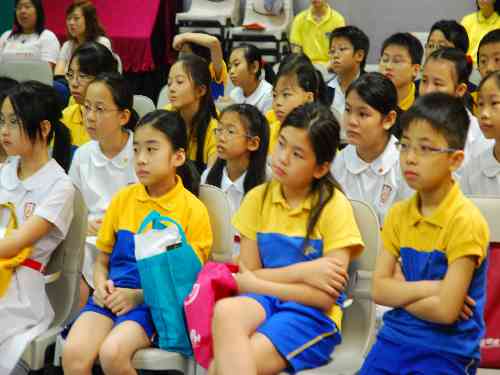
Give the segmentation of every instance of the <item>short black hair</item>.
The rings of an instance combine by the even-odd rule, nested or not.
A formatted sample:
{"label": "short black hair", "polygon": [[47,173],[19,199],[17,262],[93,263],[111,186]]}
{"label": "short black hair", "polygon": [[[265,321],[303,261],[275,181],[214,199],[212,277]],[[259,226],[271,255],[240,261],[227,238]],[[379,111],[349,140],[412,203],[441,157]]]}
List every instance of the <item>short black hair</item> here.
{"label": "short black hair", "polygon": [[423,47],[419,39],[410,33],[396,33],[387,38],[383,43],[381,53],[382,56],[387,47],[391,45],[396,45],[405,48],[408,52],[411,58],[412,64],[421,64],[424,52]]}
{"label": "short black hair", "polygon": [[433,24],[430,31],[429,36],[435,31],[441,31],[445,37],[449,42],[453,43],[454,47],[461,50],[466,54],[469,48],[469,38],[466,30],[463,25],[462,25],[455,20],[440,20]]}
{"label": "short black hair", "polygon": [[364,71],[366,61],[369,51],[370,46],[370,42],[368,37],[362,30],[355,26],[350,25],[350,26],[339,27],[335,29],[330,33],[329,45],[330,47],[334,38],[344,38],[348,40],[353,47],[354,52],[360,51],[364,51],[364,58],[360,65],[361,71]]}
{"label": "short black hair", "polygon": [[411,108],[402,115],[401,124],[403,134],[414,121],[425,121],[437,132],[445,138],[450,148],[464,150],[470,121],[468,114],[461,99],[444,93],[436,92],[419,97]]}
{"label": "short black hair", "polygon": [[483,37],[480,41],[478,46],[477,55],[477,59],[479,62],[479,57],[481,48],[487,44],[500,43],[500,29],[496,29],[489,32],[485,35]]}

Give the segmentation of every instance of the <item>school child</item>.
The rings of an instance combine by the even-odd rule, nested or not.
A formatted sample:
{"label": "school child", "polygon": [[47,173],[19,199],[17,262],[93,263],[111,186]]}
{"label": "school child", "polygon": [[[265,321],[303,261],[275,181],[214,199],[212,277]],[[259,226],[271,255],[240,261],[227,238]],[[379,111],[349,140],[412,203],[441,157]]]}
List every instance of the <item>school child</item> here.
{"label": "school child", "polygon": [[391,80],[394,84],[397,90],[398,96],[398,106],[404,111],[409,109],[418,95],[414,81],[418,74],[423,55],[423,48],[420,42],[416,37],[409,33],[395,33],[383,42],[381,57],[379,64],[379,71]]}
{"label": "school child", "polygon": [[479,88],[479,98],[478,102],[479,116],[479,125],[483,133],[486,138],[495,141],[491,145],[478,155],[472,158],[463,170],[460,182],[462,190],[466,194],[494,196],[500,196],[500,113],[499,109],[500,97],[500,71],[495,71],[487,75],[482,81]]}
{"label": "school child", "polygon": [[63,112],[62,122],[70,129],[72,139],[72,143],[75,149],[91,140],[91,139],[84,125],[82,108],[84,101],[86,90],[91,81],[99,74],[105,72],[117,72],[117,63],[110,50],[98,42],[86,42],[76,49],[70,60],[68,69],[66,75],[72,97],[73,98]]}
{"label": "school child", "polygon": [[403,136],[399,144],[401,169],[409,186],[416,190],[416,194],[407,200],[396,203],[387,214],[382,231],[383,247],[377,261],[372,292],[375,303],[395,307],[384,315],[384,323],[372,348],[360,372],[361,375],[394,374],[475,374],[479,358],[479,345],[484,333],[483,307],[485,302],[486,256],[489,236],[487,223],[473,203],[464,197],[452,176],[463,160],[469,117],[460,99],[443,93],[432,93],[419,98],[414,105],[402,118]]}
{"label": "school child", "polygon": [[223,52],[221,44],[218,38],[202,31],[200,32],[194,32],[182,33],[175,36],[173,42],[173,48],[183,54],[188,53],[192,53],[204,59],[209,66],[211,81],[210,85],[213,101],[217,100],[224,95],[224,86],[227,82],[228,70],[223,57]]}
{"label": "school child", "polygon": [[349,145],[340,151],[332,166],[332,174],[341,185],[345,194],[351,199],[359,199],[367,202],[373,207],[379,218],[381,226],[385,215],[394,202],[407,198],[413,193],[404,180],[400,172],[399,153],[396,147],[397,140],[395,136],[391,135],[391,129],[397,121],[397,93],[393,83],[386,77],[379,72],[366,73],[353,82],[347,90],[346,110],[343,117],[344,127]]}
{"label": "school child", "polygon": [[369,38],[364,32],[355,26],[346,26],[335,29],[330,35],[329,68],[337,76],[328,83],[328,87],[329,93],[332,98],[332,109],[341,115],[345,112],[345,93],[350,84],[364,72],[367,57],[369,50]]}
{"label": "school child", "polygon": [[[458,49],[452,48],[442,48],[432,53],[424,64],[424,68],[422,74],[422,79],[419,87],[420,95],[425,95],[434,92],[442,92],[462,99],[465,106],[466,99],[469,95],[467,91],[467,82],[473,65],[468,62],[464,53]],[[461,167],[456,171],[456,176],[460,174],[471,158],[475,157],[488,147],[491,142],[487,141],[480,130],[477,119],[468,109],[467,112],[470,120],[468,130],[464,152],[464,160]]]}
{"label": "school child", "polygon": [[[53,88],[38,82],[30,81],[18,84],[6,92],[0,102],[0,141],[9,159],[0,167],[0,205],[12,204],[18,220],[18,229],[10,232],[8,228],[12,223],[5,209],[1,215],[3,230],[8,229],[0,240],[0,276],[0,374],[9,374],[19,360],[28,344],[37,336],[48,329],[54,317],[54,311],[46,295],[43,271],[55,249],[66,236],[73,216],[74,187],[65,172],[69,165],[70,139],[68,129],[60,122],[61,110],[58,94]],[[49,144],[54,138],[52,159],[49,155]]]}
{"label": "school child", "polygon": [[[4,100],[3,99],[5,92],[17,85],[19,83],[17,81],[13,79],[8,77],[0,76],[0,102]],[[4,163],[7,158],[7,155],[3,149],[0,142],[0,166]]]}
{"label": "school child", "polygon": [[177,221],[185,231],[187,240],[203,261],[207,260],[212,242],[212,235],[207,210],[191,191],[198,192],[198,187],[193,168],[186,164],[187,137],[182,119],[174,112],[158,110],[146,115],[141,119],[134,134],[134,160],[136,173],[140,182],[124,188],[114,196],[107,210],[98,235],[97,246],[99,251],[94,270],[95,293],[89,299],[70,331],[63,352],[63,368],[65,374],[90,374],[93,363],[98,357],[105,374],[136,374],[132,364],[132,358],[137,349],[149,347],[155,330],[149,309],[144,303],[140,280],[134,253],[134,236],[144,218],[154,210]]}
{"label": "school child", "polygon": [[326,89],[326,85],[320,72],[314,66],[306,55],[302,54],[289,54],[282,62],[279,69],[275,83],[273,93],[273,111],[266,113],[270,127],[270,154],[273,151],[279,135],[281,124],[289,113],[295,108],[308,102],[317,101],[323,105],[330,106],[331,100]]}
{"label": "school child", "polygon": [[[201,177],[201,182],[219,187],[225,192],[229,199],[232,215],[237,211],[245,194],[258,185],[264,183],[267,179],[267,154],[269,142],[269,129],[267,121],[261,112],[254,106],[247,104],[232,104],[224,109],[221,114],[219,123],[215,130],[217,142],[217,159],[213,166],[205,170]],[[239,254],[239,246],[240,240],[239,236],[235,234],[234,255]]]}
{"label": "school child", "polygon": [[273,180],[255,188],[247,194],[232,221],[241,235],[240,272],[235,277],[241,295],[219,301],[216,306],[213,320],[214,358],[208,374],[277,374],[284,370],[294,373],[309,368],[320,366],[328,362],[335,346],[341,342],[340,327],[348,265],[364,248],[353,214],[352,207],[330,172],[330,166],[339,144],[339,125],[328,108],[317,103],[308,103],[293,110],[286,119],[281,129],[272,164]]}
{"label": "school child", "polygon": [[290,41],[292,45],[292,51],[296,53],[303,53],[309,57],[315,64],[318,63],[327,64],[329,60],[328,55],[329,44],[328,35],[332,30],[346,25],[344,17],[337,11],[328,5],[328,1],[324,0],[310,0],[311,7],[299,13],[294,19],[291,27],[290,36]]}
{"label": "school child", "polygon": [[133,109],[133,93],[126,79],[118,73],[101,73],[87,87],[83,109],[86,129],[91,140],[76,150],[69,173],[74,184],[82,193],[84,200],[89,212],[87,239],[80,291],[80,299],[82,306],[86,303],[90,289],[95,289],[93,281],[93,269],[98,252],[95,246],[95,238],[102,223],[103,217],[112,197],[122,188],[137,181],[133,163],[133,130],[138,120],[138,116]]}
{"label": "school child", "polygon": [[476,56],[478,52],[478,47],[482,38],[490,31],[500,28],[500,3],[496,0],[476,0],[477,11],[463,17],[461,23],[467,31],[470,41],[469,53],[473,58],[475,63]]}
{"label": "school child", "polygon": [[193,54],[186,54],[179,58],[169,71],[168,83],[169,97],[170,102],[164,109],[171,111],[178,111],[186,126],[188,137],[188,148],[186,152],[188,159],[195,161],[198,170],[201,174],[207,166],[213,164],[216,158],[216,142],[214,131],[217,125],[218,115],[210,92],[210,75],[207,63],[201,58]]}
{"label": "school child", "polygon": [[[274,71],[270,65],[264,63],[260,50],[252,44],[244,44],[238,46],[231,52],[229,66],[229,76],[235,88],[231,91],[230,96],[232,102],[250,104],[258,108],[264,114],[271,110],[272,104],[272,84],[274,81]],[[262,70],[266,75],[262,78]]]}

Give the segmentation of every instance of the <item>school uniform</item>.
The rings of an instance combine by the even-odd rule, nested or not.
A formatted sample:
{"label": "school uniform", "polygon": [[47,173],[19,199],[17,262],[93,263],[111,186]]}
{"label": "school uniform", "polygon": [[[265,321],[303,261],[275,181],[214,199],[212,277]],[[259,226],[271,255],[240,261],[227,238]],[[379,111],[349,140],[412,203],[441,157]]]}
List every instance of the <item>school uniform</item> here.
{"label": "school uniform", "polygon": [[455,323],[449,325],[432,323],[414,316],[402,308],[396,308],[384,314],[384,324],[379,332],[377,340],[360,371],[360,375],[395,374],[475,374],[480,354],[480,341],[484,333],[483,309],[485,304],[486,260],[489,233],[488,225],[478,209],[462,193],[456,182],[436,209],[430,216],[422,216],[419,209],[419,198],[418,193],[409,199],[395,204],[388,214],[382,232],[384,250],[401,259],[401,267],[407,281],[436,280],[443,280],[451,263],[460,258],[472,256],[478,261],[467,293],[476,303],[472,317],[467,320],[458,319]]}
{"label": "school uniform", "polygon": [[494,156],[494,145],[492,145],[475,157],[474,156],[463,169],[460,181],[461,188],[464,194],[471,195],[498,196],[500,197],[500,163]]}
{"label": "school uniform", "polygon": [[[76,43],[72,40],[68,40],[64,42],[59,53],[58,60],[60,61],[64,61],[66,67],[65,72],[69,67],[69,63],[71,59],[72,54],[73,54],[77,47]],[[111,42],[108,38],[103,36],[100,36],[94,41],[106,47],[112,52]]]}
{"label": "school uniform", "polygon": [[[256,241],[263,268],[276,268],[289,266],[298,262],[309,261],[325,256],[335,249],[351,248],[353,260],[364,248],[359,231],[355,221],[351,205],[342,192],[335,190],[334,195],[326,204],[305,248],[303,247],[306,234],[306,229],[315,197],[309,196],[297,207],[291,209],[282,193],[280,182],[273,180],[268,183],[257,187],[248,192],[232,221],[236,229],[244,236]],[[292,301],[284,301],[270,295],[246,294],[245,296],[255,299],[266,311],[266,318],[256,331],[265,335],[273,344],[277,350],[288,362],[288,371],[296,372],[309,368],[317,367],[327,363],[334,348],[341,340],[340,334],[342,315],[341,307],[346,297],[344,292],[328,312]]]}
{"label": "school uniform", "polygon": [[[97,242],[97,249],[110,256],[108,278],[114,282],[115,287],[122,288],[141,289],[141,283],[136,261],[134,236],[137,232],[141,223],[150,212],[157,211],[163,216],[170,217],[181,225],[185,232],[187,240],[202,261],[207,261],[212,243],[212,234],[207,210],[201,201],[183,187],[181,178],[176,176],[176,185],[162,197],[151,197],[147,192],[145,186],[139,183],[128,186],[119,191],[113,198],[105,214],[103,223],[99,231]],[[142,327],[150,339],[155,331],[150,311],[146,304],[140,304],[124,315],[117,316],[107,309],[96,305],[91,296],[80,314],[91,311],[108,317],[114,322],[115,326],[125,321],[135,321]]]}
{"label": "school uniform", "polygon": [[414,82],[412,82],[410,87],[410,91],[406,97],[399,100],[398,105],[401,110],[406,111],[412,106],[418,96],[418,91],[416,90],[416,86]]}
{"label": "school uniform", "polygon": [[71,137],[71,142],[74,149],[75,149],[90,141],[91,139],[87,131],[85,126],[83,117],[82,106],[74,101],[74,104],[69,105],[63,110],[61,122],[69,129]]}
{"label": "school uniform", "polygon": [[[49,261],[51,254],[67,234],[73,215],[74,188],[69,178],[56,161],[52,159],[33,175],[23,180],[19,179],[17,174],[20,157],[11,157],[0,167],[0,204],[10,202],[14,205],[20,227],[30,216],[35,215],[50,222],[54,227],[49,233],[33,245],[31,256],[32,264],[18,267],[11,278],[6,294],[0,298],[0,373],[8,373],[15,365],[30,342],[49,327],[54,317],[54,312],[45,291],[45,284],[43,275],[40,271]],[[6,217],[2,216],[2,223],[5,229]]]}
{"label": "school uniform", "polygon": [[46,29],[40,33],[22,34],[22,33],[11,36],[12,30],[4,32],[0,38],[0,61],[24,59],[46,61],[55,64],[59,53],[60,45],[58,40],[54,33]]}
{"label": "school uniform", "polygon": [[[199,170],[203,171],[208,163],[209,159],[216,154],[216,140],[215,136],[214,131],[218,124],[217,119],[211,118],[206,132],[203,153],[203,160],[204,166],[198,166]],[[198,145],[197,141],[195,137],[190,137],[189,130],[188,131],[188,141],[190,138],[190,142],[188,146],[187,155],[188,159],[196,161],[197,149]],[[170,111],[176,111],[174,107],[169,103],[163,109]]]}
{"label": "school uniform", "polygon": [[381,155],[371,163],[367,163],[358,156],[355,145],[348,145],[338,153],[331,168],[332,173],[341,186],[349,199],[355,199],[364,201],[370,204],[377,214],[381,227],[383,224],[385,215],[394,202],[407,198],[412,195],[414,191],[408,186],[401,173],[399,159],[399,152],[396,147],[397,139],[393,136],[391,136],[387,145]]}
{"label": "school uniform", "polygon": [[234,103],[243,104],[243,103],[252,105],[258,108],[264,115],[272,109],[273,93],[273,88],[271,84],[264,80],[260,80],[259,84],[256,89],[251,95],[247,97],[245,96],[241,87],[236,87],[231,91],[230,96]]}
{"label": "school uniform", "polygon": [[479,44],[481,40],[487,33],[496,29],[500,28],[500,15],[495,12],[488,18],[486,19],[482,13],[479,11],[464,16],[461,22],[467,32],[469,39],[469,49],[467,54],[471,56],[476,66],[477,64],[477,56]]}
{"label": "school uniform", "polygon": [[[88,220],[102,219],[106,211],[113,196],[122,188],[128,185],[138,182],[135,172],[133,160],[134,156],[133,147],[133,133],[129,131],[129,137],[125,146],[114,158],[110,159],[103,154],[98,142],[93,140],[83,145],[76,151],[70,168],[69,175],[75,185],[81,192],[89,213]],[[94,289],[93,274],[93,270],[98,251],[95,247],[95,237],[92,236],[87,238],[83,268],[82,273],[87,283]]]}
{"label": "school uniform", "polygon": [[[342,116],[345,110],[346,102],[346,97],[344,91],[343,91],[339,81],[338,76],[336,76],[328,82],[327,87],[328,97],[332,98],[331,107],[333,114],[337,113]],[[361,75],[358,74],[355,80]]]}
{"label": "school uniform", "polygon": [[321,63],[326,64],[329,60],[328,52],[329,48],[329,34],[335,29],[339,27],[345,26],[345,19],[340,13],[328,6],[326,13],[319,21],[316,21],[312,13],[311,7],[299,13],[294,19],[291,27],[290,42],[301,47],[304,54],[308,56],[314,63]]}
{"label": "school uniform", "polygon": [[220,97],[224,96],[224,86],[227,81],[228,73],[227,67],[224,61],[222,61],[222,68],[221,72],[220,77],[217,78],[215,70],[211,61],[209,65],[209,71],[211,76],[212,82],[211,80],[210,86],[212,97],[215,102]]}

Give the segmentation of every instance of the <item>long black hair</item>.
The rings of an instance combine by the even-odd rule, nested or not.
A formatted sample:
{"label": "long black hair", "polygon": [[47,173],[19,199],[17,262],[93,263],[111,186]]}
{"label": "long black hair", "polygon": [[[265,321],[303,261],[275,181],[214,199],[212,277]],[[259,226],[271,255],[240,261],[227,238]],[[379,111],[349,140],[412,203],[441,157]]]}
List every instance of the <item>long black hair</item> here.
{"label": "long black hair", "polygon": [[[36,20],[35,29],[36,33],[41,34],[45,29],[45,15],[43,7],[41,0],[29,0],[32,4],[35,9],[36,13]],[[9,37],[12,37],[23,32],[23,30],[17,18],[17,13],[15,9],[14,14],[14,26],[12,31]],[[15,0],[15,8],[17,8],[18,4],[21,0]]]}
{"label": "long black hair", "polygon": [[210,90],[211,78],[207,62],[202,57],[189,53],[181,56],[176,63],[181,63],[186,73],[196,87],[205,87],[206,91],[205,95],[201,98],[198,112],[193,117],[192,129],[189,133],[188,145],[195,141],[197,145],[195,162],[199,171],[205,169],[206,165],[203,159],[205,142],[210,121],[218,118],[217,113]]}
{"label": "long black hair", "polygon": [[[182,149],[187,153],[187,149],[188,143],[185,123],[179,113],[171,111],[161,110],[156,110],[147,114],[140,119],[136,127],[137,130],[142,126],[150,125],[155,129],[163,133],[167,138],[172,146],[172,150],[176,151]],[[192,161],[188,160],[186,155],[186,161],[182,166],[178,167],[176,172],[180,176],[185,187],[195,195],[199,195],[200,176],[195,166]]]}
{"label": "long black hair", "polygon": [[[258,149],[250,153],[250,158],[244,181],[244,191],[246,193],[256,186],[265,182],[266,178],[266,172],[267,154],[269,143],[269,127],[266,117],[255,107],[248,104],[232,104],[224,109],[221,113],[221,118],[226,113],[237,113],[249,136],[254,137],[259,137],[260,141]],[[208,184],[220,187],[224,168],[226,164],[226,160],[218,158],[208,173],[207,180]]]}
{"label": "long black hair", "polygon": [[44,84],[37,81],[27,81],[18,84],[6,92],[0,103],[2,105],[7,97],[10,101],[15,113],[21,121],[23,130],[33,144],[34,144],[37,138],[41,136],[41,123],[46,120],[51,124],[51,128],[47,138],[47,146],[54,138],[54,143],[52,156],[60,165],[67,172],[69,168],[71,157],[71,139],[69,130],[60,120],[62,116],[62,106],[57,93],[53,87]]}
{"label": "long black hair", "polygon": [[262,58],[262,53],[260,49],[254,45],[245,43],[239,45],[233,49],[231,53],[239,49],[243,50],[243,55],[245,59],[248,66],[250,66],[255,63],[259,64],[255,75],[258,82],[264,69],[265,76],[264,79],[271,84],[273,84],[276,76],[272,67],[270,64],[264,62]]}
{"label": "long black hair", "polygon": [[[340,144],[340,125],[328,107],[312,101],[296,108],[287,116],[282,125],[282,129],[286,127],[292,127],[306,130],[314,152],[316,160],[316,165],[333,162],[336,153]],[[322,178],[312,180],[311,193],[313,194],[314,202],[308,219],[306,235],[303,246],[304,250],[307,246],[311,236],[325,206],[333,198],[336,189],[342,191],[341,187],[329,170]]]}
{"label": "long black hair", "polygon": [[94,41],[90,41],[82,44],[74,51],[70,59],[68,66],[69,67],[74,59],[78,59],[78,63],[80,72],[88,75],[95,76],[104,72],[118,72],[118,65],[117,61],[110,50],[106,47],[99,43]]}

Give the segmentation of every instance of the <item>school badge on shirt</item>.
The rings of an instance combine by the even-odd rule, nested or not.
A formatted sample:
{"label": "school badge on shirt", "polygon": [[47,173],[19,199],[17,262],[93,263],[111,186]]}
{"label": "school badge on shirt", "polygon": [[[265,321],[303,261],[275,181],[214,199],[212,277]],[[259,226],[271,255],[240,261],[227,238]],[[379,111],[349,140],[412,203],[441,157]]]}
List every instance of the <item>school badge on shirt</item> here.
{"label": "school badge on shirt", "polygon": [[393,189],[390,185],[386,184],[384,184],[381,191],[380,201],[381,205],[385,205],[387,201],[388,201]]}
{"label": "school badge on shirt", "polygon": [[36,205],[34,202],[26,202],[24,206],[24,219],[26,220],[30,217],[31,217],[34,212]]}

